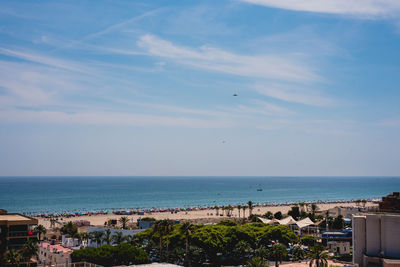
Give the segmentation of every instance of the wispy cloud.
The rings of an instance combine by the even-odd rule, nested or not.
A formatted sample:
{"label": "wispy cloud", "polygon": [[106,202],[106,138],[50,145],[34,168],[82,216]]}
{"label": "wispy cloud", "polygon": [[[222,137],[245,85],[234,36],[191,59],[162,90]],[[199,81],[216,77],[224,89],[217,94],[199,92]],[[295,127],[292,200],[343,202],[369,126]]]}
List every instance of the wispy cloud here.
{"label": "wispy cloud", "polygon": [[319,0],[287,0],[283,1],[279,0],[241,0],[241,1],[253,4],[276,8],[291,10],[313,12],[334,14],[353,15],[368,18],[390,17],[399,15],[400,9],[400,2],[396,0]]}
{"label": "wispy cloud", "polygon": [[322,78],[317,74],[307,65],[285,55],[278,56],[274,55],[245,55],[237,54],[227,51],[209,46],[202,46],[198,48],[194,48],[177,45],[168,41],[149,34],[139,37],[138,46],[144,49],[153,56],[159,57],[172,60],[177,63],[190,66],[196,68],[236,75],[247,77],[252,77],[265,78],[289,81],[298,81],[305,82],[322,80]]}
{"label": "wispy cloud", "polygon": [[8,49],[0,47],[0,54],[32,62],[49,66],[70,71],[79,72],[83,72],[88,74],[92,72],[88,69],[79,64],[74,63],[68,60],[61,60],[56,58],[43,55],[37,53],[27,52],[23,52],[16,50]]}
{"label": "wispy cloud", "polygon": [[332,106],[336,104],[336,101],[332,98],[324,96],[318,91],[310,88],[302,88],[297,85],[287,86],[288,85],[274,84],[258,84],[253,87],[259,93],[263,95],[284,101],[298,103],[313,106],[317,106],[321,107],[328,106]]}

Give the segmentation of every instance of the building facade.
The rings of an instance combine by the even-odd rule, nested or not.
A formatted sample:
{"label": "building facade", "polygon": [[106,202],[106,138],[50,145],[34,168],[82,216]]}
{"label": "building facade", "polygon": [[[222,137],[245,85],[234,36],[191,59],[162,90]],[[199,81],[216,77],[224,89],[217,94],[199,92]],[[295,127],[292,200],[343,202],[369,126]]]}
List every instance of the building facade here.
{"label": "building facade", "polygon": [[63,246],[59,244],[56,244],[52,245],[51,243],[47,242],[41,242],[39,246],[38,256],[39,264],[43,264],[44,266],[48,266],[57,265],[64,266],[69,263],[71,263],[71,260],[70,255],[72,254],[73,250],[69,248]]}
{"label": "building facade", "polygon": [[36,219],[19,214],[13,213],[8,213],[4,210],[0,210],[0,257],[5,254],[8,250],[15,249],[17,250],[22,248],[26,244],[29,239],[37,240],[37,234],[34,230],[38,223],[38,220]]}
{"label": "building facade", "polygon": [[358,215],[353,217],[353,262],[362,267],[385,266],[400,266],[400,215],[381,213],[374,214]]}
{"label": "building facade", "polygon": [[379,204],[379,211],[384,212],[399,212],[400,214],[400,192],[393,192],[387,196],[382,198],[382,200]]}

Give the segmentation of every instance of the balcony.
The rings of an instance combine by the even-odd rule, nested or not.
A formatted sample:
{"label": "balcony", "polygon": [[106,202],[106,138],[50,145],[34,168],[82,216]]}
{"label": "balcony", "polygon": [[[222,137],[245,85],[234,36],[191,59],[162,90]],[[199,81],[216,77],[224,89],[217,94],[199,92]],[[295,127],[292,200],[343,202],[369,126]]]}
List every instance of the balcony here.
{"label": "balcony", "polygon": [[8,237],[33,237],[37,236],[37,232],[33,231],[9,231],[8,233]]}

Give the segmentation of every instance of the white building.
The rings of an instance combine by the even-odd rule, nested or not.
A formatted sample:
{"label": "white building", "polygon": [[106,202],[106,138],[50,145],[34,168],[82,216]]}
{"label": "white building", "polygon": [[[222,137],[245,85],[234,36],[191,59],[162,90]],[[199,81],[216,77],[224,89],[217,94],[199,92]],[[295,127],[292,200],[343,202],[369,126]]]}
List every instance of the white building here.
{"label": "white building", "polygon": [[346,255],[350,254],[350,242],[342,241],[328,241],[327,244],[328,251],[335,254],[336,255]]}
{"label": "white building", "polygon": [[362,267],[377,266],[400,266],[400,215],[388,214],[367,214],[365,215],[361,215],[353,216],[353,262]]}
{"label": "white building", "polygon": [[73,251],[72,249],[64,247],[63,246],[59,244],[51,245],[50,243],[46,242],[41,242],[39,245],[38,257],[39,263],[45,265],[45,266],[49,265],[49,266],[58,264],[60,265],[64,265],[64,267],[66,263],[71,263],[71,261],[70,256]]}

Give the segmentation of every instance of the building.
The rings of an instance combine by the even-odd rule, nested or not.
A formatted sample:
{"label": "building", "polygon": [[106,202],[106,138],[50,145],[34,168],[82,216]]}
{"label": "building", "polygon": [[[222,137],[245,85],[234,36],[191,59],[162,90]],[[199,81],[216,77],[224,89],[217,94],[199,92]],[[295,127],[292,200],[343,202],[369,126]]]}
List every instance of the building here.
{"label": "building", "polygon": [[139,229],[147,229],[152,228],[152,226],[156,223],[155,219],[154,221],[144,220],[138,220],[138,225]]}
{"label": "building", "polygon": [[335,254],[336,255],[346,255],[350,254],[350,250],[351,246],[350,247],[350,242],[342,241],[328,241],[327,244],[328,251]]}
{"label": "building", "polygon": [[332,241],[339,242],[349,242],[351,245],[352,239],[352,230],[350,229],[345,229],[343,230],[331,230],[323,232],[322,233],[321,238],[322,242],[326,247],[328,243],[329,242],[334,242]]}
{"label": "building", "polygon": [[396,214],[380,213],[374,214],[358,215],[353,217],[353,262],[362,267],[379,266],[389,267],[400,266],[400,215]]}
{"label": "building", "polygon": [[0,257],[10,249],[21,249],[29,239],[37,240],[37,234],[34,230],[39,220],[16,213],[8,213],[4,210],[0,210]]}
{"label": "building", "polygon": [[53,244],[46,242],[41,242],[39,246],[38,256],[39,264],[43,264],[44,266],[49,265],[49,266],[53,265],[57,265],[64,266],[69,263],[71,263],[71,260],[70,255],[72,254],[73,250],[69,248],[63,246],[59,244]]}
{"label": "building", "polygon": [[400,192],[394,192],[385,197],[382,197],[382,201],[379,204],[379,211],[384,212],[400,212]]}

